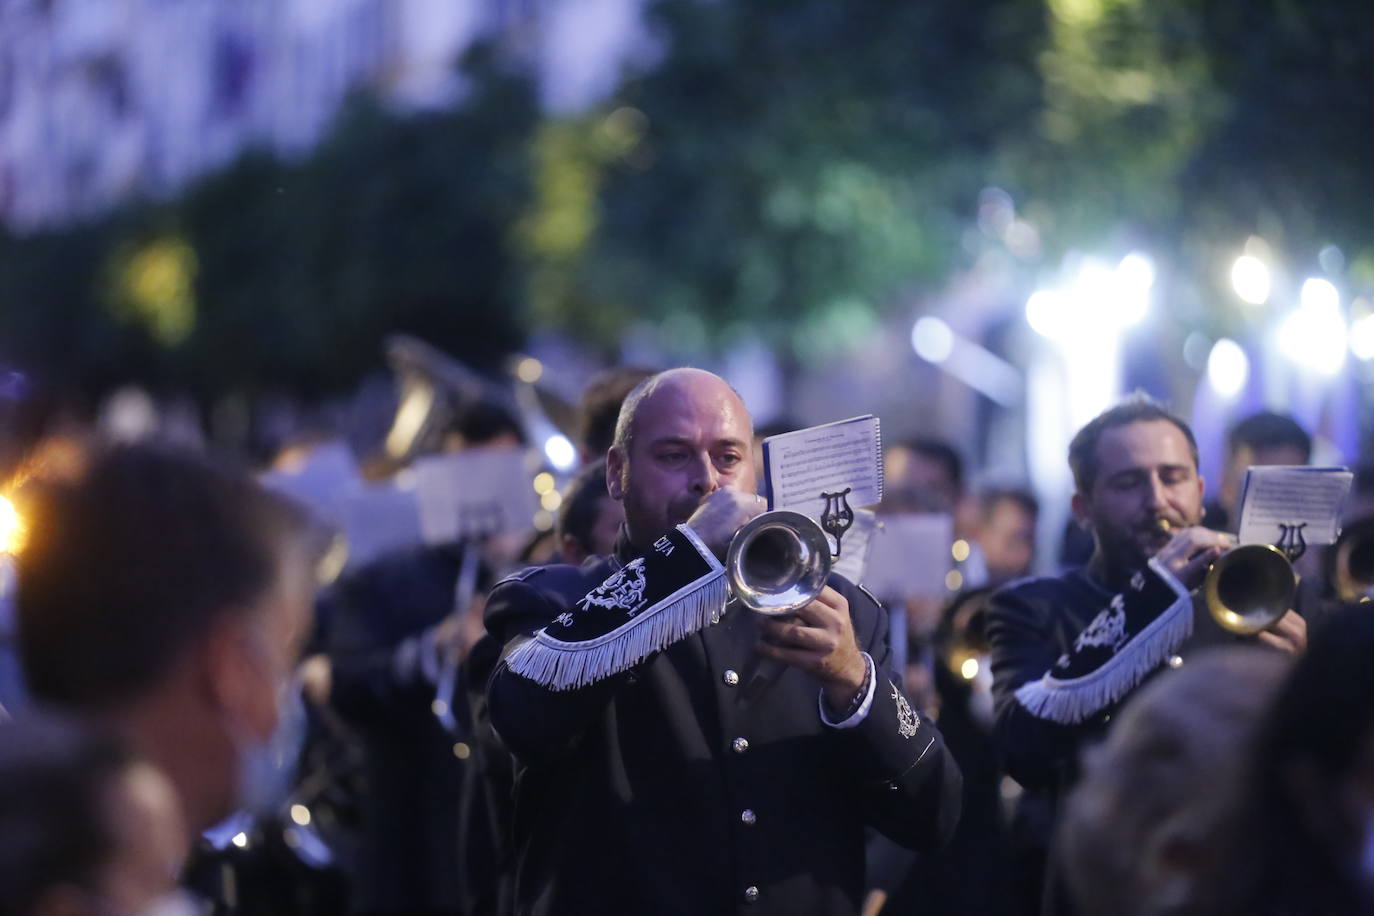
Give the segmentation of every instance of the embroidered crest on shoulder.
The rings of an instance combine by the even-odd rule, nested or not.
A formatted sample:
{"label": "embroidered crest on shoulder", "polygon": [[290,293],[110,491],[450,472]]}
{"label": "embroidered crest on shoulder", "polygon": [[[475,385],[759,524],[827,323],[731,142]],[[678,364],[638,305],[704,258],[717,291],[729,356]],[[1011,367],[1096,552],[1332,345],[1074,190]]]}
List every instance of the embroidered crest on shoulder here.
{"label": "embroidered crest on shoulder", "polygon": [[1126,641],[1126,615],[1123,596],[1119,594],[1112,598],[1110,605],[1102,610],[1078,636],[1075,641],[1075,650],[1079,651],[1091,647],[1107,647],[1115,651]]}
{"label": "embroidered crest on shoulder", "polygon": [[584,609],[598,607],[625,610],[629,616],[633,617],[643,602],[647,582],[644,570],[645,560],[641,557],[632,560],[599,586],[577,602]]}
{"label": "embroidered crest on shoulder", "polygon": [[920,723],[919,716],[895,684],[889,682],[892,689],[892,697],[896,703],[899,733],[905,738],[913,737],[917,733]]}
{"label": "embroidered crest on shoulder", "polygon": [[571,626],[573,622],[573,616],[571,612],[563,612],[554,618],[553,622],[562,626],[565,627]]}

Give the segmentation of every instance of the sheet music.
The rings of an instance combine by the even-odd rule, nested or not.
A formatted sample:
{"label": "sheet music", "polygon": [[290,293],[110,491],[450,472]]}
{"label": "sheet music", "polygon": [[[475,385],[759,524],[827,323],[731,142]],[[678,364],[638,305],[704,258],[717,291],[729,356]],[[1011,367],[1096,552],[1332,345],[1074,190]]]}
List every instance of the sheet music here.
{"label": "sheet music", "polygon": [[1303,525],[1302,536],[1308,546],[1318,546],[1333,543],[1339,535],[1342,511],[1353,481],[1353,474],[1348,469],[1336,467],[1319,468],[1304,466],[1258,466],[1247,469],[1241,497],[1239,540],[1242,544],[1276,544],[1281,534],[1281,525]]}
{"label": "sheet music", "polygon": [[953,539],[953,520],[950,515],[930,513],[904,513],[883,515],[870,552],[869,565],[864,584],[883,601],[913,597],[942,597],[949,594],[945,579],[952,565],[950,549]]}
{"label": "sheet music", "polygon": [[424,541],[429,544],[449,543],[467,537],[481,537],[506,533],[521,533],[532,529],[534,515],[538,508],[537,496],[532,487],[532,475],[526,470],[523,450],[510,448],[477,448],[451,454],[429,456],[415,462],[416,492]]}
{"label": "sheet music", "polygon": [[851,508],[873,506],[880,502],[882,495],[881,443],[878,417],[867,415],[766,438],[763,449],[770,508],[795,510],[818,520],[825,507],[821,492],[838,492],[850,487],[846,500]]}
{"label": "sheet music", "polygon": [[855,509],[853,525],[844,535],[841,542],[841,555],[832,561],[832,571],[857,584],[863,583],[866,575],[874,535],[877,525],[877,516],[872,510]]}
{"label": "sheet music", "polygon": [[348,552],[345,570],[355,569],[387,553],[408,547],[417,546],[422,542],[419,512],[414,492],[399,488],[390,482],[381,484],[360,486],[344,498],[337,511],[340,525],[347,539]]}

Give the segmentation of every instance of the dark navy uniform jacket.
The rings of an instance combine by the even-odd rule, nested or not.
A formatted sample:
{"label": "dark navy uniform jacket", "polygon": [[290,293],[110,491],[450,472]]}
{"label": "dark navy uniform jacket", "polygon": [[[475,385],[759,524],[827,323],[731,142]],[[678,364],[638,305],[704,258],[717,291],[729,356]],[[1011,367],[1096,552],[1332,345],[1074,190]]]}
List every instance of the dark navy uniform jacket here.
{"label": "dark navy uniform jacket", "polygon": [[[490,721],[516,759],[514,838],[517,851],[516,910],[522,914],[845,914],[858,913],[864,888],[864,827],[870,824],[906,846],[931,848],[947,841],[957,821],[962,779],[936,728],[912,708],[891,668],[886,612],[862,591],[838,576],[829,581],[849,602],[857,639],[876,664],[872,709],[856,728],[836,729],[820,720],[818,681],[789,667],[749,703],[740,702],[759,634],[756,616],[732,605],[718,623],[688,636],[627,671],[579,689],[554,692],[498,664],[488,685]],[[582,566],[538,567],[496,586],[487,603],[489,634],[504,645],[531,633],[565,612],[636,554],[622,543],[617,558],[593,558]]]}

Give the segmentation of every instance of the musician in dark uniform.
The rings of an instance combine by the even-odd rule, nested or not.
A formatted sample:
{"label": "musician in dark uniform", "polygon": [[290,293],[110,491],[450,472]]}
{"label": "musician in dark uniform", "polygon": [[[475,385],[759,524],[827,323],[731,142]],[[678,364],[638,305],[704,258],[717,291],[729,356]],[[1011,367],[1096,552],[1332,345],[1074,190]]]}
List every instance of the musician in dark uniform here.
{"label": "musician in dark uniform", "polygon": [[[1104,412],[1079,431],[1070,445],[1069,460],[1075,479],[1073,514],[1094,536],[1094,552],[1086,566],[1060,577],[1031,579],[1012,584],[995,594],[987,610],[987,631],[991,648],[996,714],[995,737],[1008,773],[1026,789],[1018,836],[1022,846],[1047,846],[1057,801],[1076,777],[1077,757],[1084,744],[1104,734],[1115,710],[1153,671],[1181,665],[1190,649],[1230,638],[1204,612],[1196,613],[1190,592],[1201,584],[1211,562],[1233,543],[1230,536],[1201,527],[1205,483],[1199,475],[1196,443],[1188,425],[1152,400],[1139,395]],[[1257,640],[1295,654],[1306,646],[1306,623],[1291,610]]]}
{"label": "musician in dark uniform", "polygon": [[[935,846],[948,837],[957,819],[960,776],[936,729],[914,710],[891,669],[885,614],[875,602],[839,576],[794,618],[781,622],[729,605],[719,556],[738,527],[761,511],[750,453],[751,420],[738,396],[718,376],[681,368],[651,377],[626,399],[608,461],[608,488],[626,507],[626,524],[612,556],[591,558],[581,567],[557,566],[532,569],[498,585],[487,602],[487,630],[506,647],[487,690],[492,724],[517,760],[514,834],[517,848],[516,911],[522,914],[858,913],[863,886],[863,830],[869,823],[909,846]],[[749,686],[760,655],[783,663],[761,689]]]}

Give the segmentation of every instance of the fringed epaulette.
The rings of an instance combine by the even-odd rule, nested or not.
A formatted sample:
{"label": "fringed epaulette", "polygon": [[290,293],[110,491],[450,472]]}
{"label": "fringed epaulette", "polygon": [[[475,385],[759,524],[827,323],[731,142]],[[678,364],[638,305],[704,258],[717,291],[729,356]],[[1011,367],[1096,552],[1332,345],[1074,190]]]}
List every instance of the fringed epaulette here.
{"label": "fringed epaulette", "polygon": [[513,672],[555,690],[566,690],[587,685],[623,671],[690,634],[719,621],[729,595],[722,565],[689,527],[683,525],[656,541],[647,553],[628,562],[564,613],[510,652],[504,661]]}
{"label": "fringed epaulette", "polygon": [[1122,698],[1171,655],[1192,634],[1193,614],[1191,595],[1170,575],[1152,559],[1147,569],[1136,572],[1125,590],[1115,596],[1076,638],[1071,651],[1062,656],[1041,679],[1024,684],[1014,693],[1018,702],[1035,716],[1063,724],[1080,723]]}

